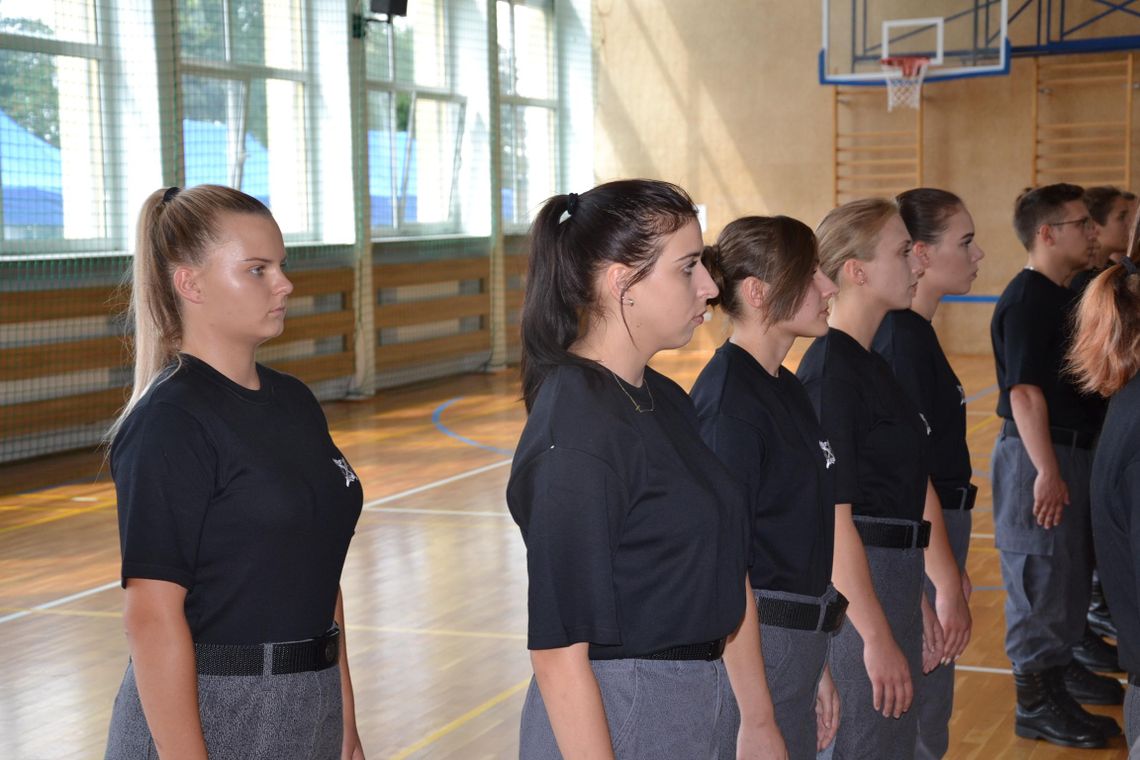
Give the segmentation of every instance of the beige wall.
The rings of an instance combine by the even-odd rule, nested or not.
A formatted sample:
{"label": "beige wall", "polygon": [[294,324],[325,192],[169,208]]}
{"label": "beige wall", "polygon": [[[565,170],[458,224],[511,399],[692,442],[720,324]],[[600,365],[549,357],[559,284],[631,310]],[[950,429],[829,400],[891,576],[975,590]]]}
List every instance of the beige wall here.
{"label": "beige wall", "polygon": [[[817,82],[820,3],[806,0],[723,0],[712,4],[699,0],[603,0],[595,3],[596,101],[595,173],[598,181],[627,176],[654,176],[679,183],[708,208],[708,240],[733,218],[748,213],[785,213],[815,225],[832,206],[832,91]],[[1011,75],[929,84],[925,89],[924,184],[950,189],[963,197],[975,217],[979,242],[988,253],[973,292],[997,295],[1026,259],[1011,229],[1012,200],[1031,182],[1033,153],[1032,103],[1034,76],[1031,59],[1014,60]],[[945,304],[935,321],[947,350],[959,353],[985,353],[990,350],[988,327],[992,305]],[[885,110],[885,92],[881,98],[860,98],[855,109]],[[695,345],[706,346],[714,339],[708,326]],[[1102,95],[1111,102],[1116,90]]]}

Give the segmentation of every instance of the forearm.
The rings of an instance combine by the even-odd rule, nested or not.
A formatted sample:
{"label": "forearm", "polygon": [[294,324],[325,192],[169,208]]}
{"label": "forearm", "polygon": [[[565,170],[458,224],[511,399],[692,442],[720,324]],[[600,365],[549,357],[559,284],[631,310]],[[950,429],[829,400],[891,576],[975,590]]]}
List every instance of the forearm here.
{"label": "forearm", "polygon": [[940,594],[950,593],[956,589],[960,594],[961,578],[950,544],[942,510],[942,504],[932,484],[928,479],[923,517],[931,524],[929,544],[924,553],[926,569],[926,573]]}
{"label": "forearm", "polygon": [[750,582],[746,579],[745,585],[746,603],[745,614],[739,627],[727,638],[724,661],[732,689],[739,707],[742,722],[761,729],[771,726],[774,722],[774,709],[767,683],[764,663],[762,654],[759,621]]}
{"label": "forearm", "polygon": [[537,683],[561,754],[567,760],[613,760],[613,751],[600,691],[588,659],[588,643],[580,643],[554,649],[532,650],[531,658]]}
{"label": "forearm", "polygon": [[1038,472],[1057,472],[1059,468],[1051,437],[1048,407],[1041,389],[1035,386],[1017,385],[1010,390],[1010,401],[1013,417],[1021,440],[1031,461]]}
{"label": "forearm", "polygon": [[146,720],[160,757],[164,760],[206,760],[207,754],[198,705],[197,674],[193,642],[183,609],[156,606],[138,593],[137,581],[132,580],[128,584],[124,621],[139,694]]}
{"label": "forearm", "polygon": [[341,680],[341,688],[343,711],[343,724],[346,737],[356,731],[356,721],[354,703],[354,694],[347,653],[346,633],[342,593],[338,590],[334,619],[340,630],[339,643],[339,659],[338,664]]}
{"label": "forearm", "polygon": [[848,600],[847,616],[865,641],[873,641],[892,636],[889,625],[874,589],[863,543],[855,527],[850,504],[838,504],[836,508],[835,541],[833,569],[833,584]]}

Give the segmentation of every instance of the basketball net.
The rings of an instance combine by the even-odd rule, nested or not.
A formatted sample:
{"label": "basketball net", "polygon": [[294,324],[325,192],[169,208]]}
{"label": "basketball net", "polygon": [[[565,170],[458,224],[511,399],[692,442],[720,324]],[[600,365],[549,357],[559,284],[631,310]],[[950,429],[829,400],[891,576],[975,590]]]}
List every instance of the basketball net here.
{"label": "basketball net", "polygon": [[914,109],[919,109],[921,102],[922,85],[930,59],[923,57],[913,57],[907,56],[881,59],[882,70],[888,74],[885,79],[888,95],[888,111],[892,111],[898,106],[904,106]]}

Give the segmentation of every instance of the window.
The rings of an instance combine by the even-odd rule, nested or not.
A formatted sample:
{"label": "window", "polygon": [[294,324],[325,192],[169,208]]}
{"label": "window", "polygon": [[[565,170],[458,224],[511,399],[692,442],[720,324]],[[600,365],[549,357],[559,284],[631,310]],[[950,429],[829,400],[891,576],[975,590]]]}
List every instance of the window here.
{"label": "window", "polygon": [[306,102],[310,83],[305,64],[306,37],[300,0],[178,0],[178,34],[180,46],[181,107],[184,183],[188,186],[204,183],[231,185],[262,200],[272,209],[286,239],[312,238],[314,228]]}
{"label": "window", "polygon": [[453,48],[456,29],[449,4],[443,0],[419,0],[409,4],[409,17],[397,17],[390,23],[370,23],[366,39],[368,179],[371,202],[371,226],[374,237],[417,232],[457,232],[460,224],[460,166],[468,113],[468,98],[456,91]]}
{"label": "window", "polygon": [[505,226],[516,227],[528,225],[541,202],[557,192],[557,165],[558,103],[554,55],[555,45],[552,0],[497,0],[502,156],[502,209]]}
{"label": "window", "polygon": [[0,252],[108,248],[108,188],[104,173],[106,146],[102,99],[107,54],[100,38],[95,0],[6,0],[0,15]]}

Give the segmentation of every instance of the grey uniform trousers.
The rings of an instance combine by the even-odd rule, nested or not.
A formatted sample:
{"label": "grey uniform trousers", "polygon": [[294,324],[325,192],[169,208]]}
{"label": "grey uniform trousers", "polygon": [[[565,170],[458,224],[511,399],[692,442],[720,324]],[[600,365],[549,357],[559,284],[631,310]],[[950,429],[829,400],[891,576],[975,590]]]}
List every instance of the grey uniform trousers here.
{"label": "grey uniform trousers", "polygon": [[[949,744],[949,722],[953,712],[954,663],[935,668],[930,674],[914,675],[915,707],[918,717],[918,737],[916,747],[916,759],[927,760],[941,758],[946,754]],[[968,510],[944,510],[943,515],[949,539],[950,547],[960,571],[964,570],[967,556],[972,525],[972,512]],[[925,586],[929,600],[933,606],[937,598],[933,585],[927,578]]]}
{"label": "grey uniform trousers", "polygon": [[1126,693],[1124,705],[1125,734],[1129,751],[1129,760],[1140,760],[1140,721],[1140,696],[1135,685],[1129,684]]}
{"label": "grey uniform trousers", "polygon": [[1089,480],[1093,451],[1067,446],[1053,446],[1070,498],[1059,525],[1047,530],[1038,525],[1033,514],[1033,488],[1037,473],[1020,439],[1002,434],[996,440],[992,460],[995,536],[1006,594],[1006,652],[1017,672],[1037,672],[1067,664],[1072,658],[1071,649],[1083,636],[1091,591],[1092,543],[1089,504]]}
{"label": "grey uniform trousers", "polygon": [[[209,756],[212,760],[340,760],[343,732],[343,712],[339,668],[334,666],[324,670],[294,674],[246,676],[198,676],[199,710]],[[129,664],[114,703],[105,760],[157,760],[158,756],[140,701],[133,665]]]}
{"label": "grey uniform trousers", "polygon": [[[911,760],[915,753],[918,719],[914,706],[899,719],[889,718],[874,710],[872,688],[863,659],[863,640],[853,624],[844,625],[834,638],[829,659],[832,676],[841,697],[841,719],[833,750],[825,750],[824,756],[839,760]],[[913,682],[921,671],[922,625],[920,604],[924,580],[924,557],[922,548],[896,549],[865,547],[874,589],[890,626],[893,637],[907,660]]]}
{"label": "grey uniform trousers", "polygon": [[[722,725],[729,715],[724,706],[732,693],[723,661],[666,661],[635,659],[590,661],[599,686],[616,760],[662,760],[666,758],[684,758],[688,760],[718,760],[717,737],[725,731]],[[523,707],[520,734],[520,760],[562,760],[537,681],[532,678]]]}
{"label": "grey uniform trousers", "polygon": [[[817,737],[815,707],[817,690],[833,636],[829,633],[783,628],[766,624],[761,619],[761,647],[767,682],[774,707],[776,721],[784,739],[790,760],[811,760],[816,757]],[[721,758],[735,758],[737,733],[740,721],[739,710],[734,697],[730,693],[727,706],[730,716],[722,725],[725,729],[719,740]],[[825,606],[836,598],[837,592],[831,586],[822,597],[812,597],[784,592],[753,589],[757,601],[764,596]]]}

